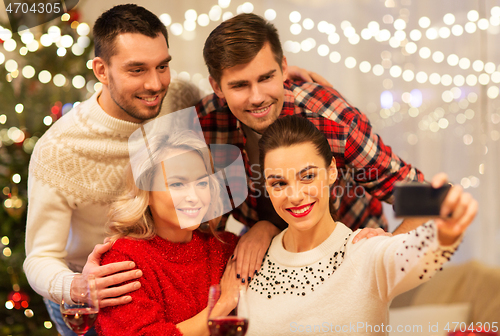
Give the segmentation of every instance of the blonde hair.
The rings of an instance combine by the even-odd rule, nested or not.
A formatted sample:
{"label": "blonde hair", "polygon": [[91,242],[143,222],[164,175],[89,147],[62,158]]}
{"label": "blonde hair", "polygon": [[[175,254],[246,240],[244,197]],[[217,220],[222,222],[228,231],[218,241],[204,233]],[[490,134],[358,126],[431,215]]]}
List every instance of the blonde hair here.
{"label": "blonde hair", "polygon": [[[223,213],[223,206],[221,198],[221,183],[212,172],[214,168],[211,156],[205,141],[201,140],[196,133],[188,130],[171,135],[162,135],[148,139],[150,152],[142,150],[143,159],[139,160],[142,164],[136,170],[136,181],[130,164],[126,173],[124,192],[111,205],[107,227],[107,231],[112,241],[125,237],[140,239],[149,239],[155,235],[155,228],[149,205],[149,192],[152,188],[155,176],[158,171],[161,161],[165,159],[170,151],[177,149],[191,150],[197,152],[203,160],[208,174],[211,199],[208,211],[204,218],[210,218],[200,225],[199,230],[208,231],[217,236],[215,232],[220,221],[220,217]],[[209,230],[205,229],[207,222]],[[151,162],[158,163],[151,166]]]}

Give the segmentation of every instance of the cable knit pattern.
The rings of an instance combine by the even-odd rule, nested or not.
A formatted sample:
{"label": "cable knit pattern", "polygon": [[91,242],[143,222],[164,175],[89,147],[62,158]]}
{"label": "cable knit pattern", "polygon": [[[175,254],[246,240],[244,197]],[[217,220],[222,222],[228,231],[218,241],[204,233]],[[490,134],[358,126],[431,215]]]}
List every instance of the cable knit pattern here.
{"label": "cable knit pattern", "polygon": [[28,212],[26,238],[26,258],[24,268],[31,286],[40,294],[56,302],[60,301],[63,276],[72,272],[81,270],[94,246],[102,242],[105,236],[104,229],[110,202],[122,192],[124,171],[129,161],[128,150],[128,137],[140,125],[111,117],[102,110],[97,101],[99,91],[89,99],[81,103],[58,120],[40,139],[37,143],[30,161],[28,184]]}
{"label": "cable knit pattern", "polygon": [[[69,113],[55,123],[44,135],[37,144],[33,153],[30,163],[30,174],[62,192],[64,196],[73,198],[75,202],[87,202],[98,203],[102,205],[107,204],[122,191],[124,171],[129,161],[128,148],[128,138],[140,125],[108,116],[97,103],[99,93],[95,93],[90,99],[80,104]],[[174,81],[170,84],[162,113],[168,113],[192,106],[200,100],[200,94],[198,88],[190,82]]]}
{"label": "cable knit pattern", "polygon": [[104,204],[108,203],[122,191],[124,170],[128,162],[128,138],[132,132],[138,128],[138,124],[120,120],[108,116],[97,103],[97,92],[92,98],[80,104],[51,127],[37,143],[30,162],[30,174],[57,189],[65,196],[73,199],[75,203],[86,202]]}

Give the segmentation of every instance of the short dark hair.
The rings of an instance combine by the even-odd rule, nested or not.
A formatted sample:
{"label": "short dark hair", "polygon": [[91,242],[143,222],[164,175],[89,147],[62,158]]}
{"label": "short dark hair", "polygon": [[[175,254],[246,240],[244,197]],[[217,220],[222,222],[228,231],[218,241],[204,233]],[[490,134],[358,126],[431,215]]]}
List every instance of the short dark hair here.
{"label": "short dark hair", "polygon": [[109,63],[112,56],[116,53],[115,48],[115,39],[119,34],[130,33],[138,33],[155,39],[160,33],[164,35],[168,48],[168,34],[165,26],[157,16],[143,7],[134,4],[116,5],[102,14],[96,21],[93,28],[94,43],[95,49],[95,56],[100,57]]}
{"label": "short dark hair", "polygon": [[237,65],[249,63],[263,47],[267,41],[270,45],[276,61],[281,67],[283,57],[283,53],[277,30],[274,26],[263,18],[255,14],[249,13],[243,13],[223,22],[211,32],[205,43],[203,53],[204,59],[211,77],[219,84],[221,79],[223,70]]}
{"label": "short dark hair", "polygon": [[[324,134],[309,120],[303,116],[295,115],[290,115],[278,119],[271,124],[266,130],[259,141],[259,160],[261,173],[264,174],[264,161],[267,154],[272,150],[284,147],[288,147],[305,143],[311,143],[316,149],[317,154],[321,156],[324,160],[326,167],[330,165],[332,161],[333,155],[331,148]],[[329,209],[333,219],[338,221],[338,216],[334,204],[334,199],[330,198],[329,203]]]}

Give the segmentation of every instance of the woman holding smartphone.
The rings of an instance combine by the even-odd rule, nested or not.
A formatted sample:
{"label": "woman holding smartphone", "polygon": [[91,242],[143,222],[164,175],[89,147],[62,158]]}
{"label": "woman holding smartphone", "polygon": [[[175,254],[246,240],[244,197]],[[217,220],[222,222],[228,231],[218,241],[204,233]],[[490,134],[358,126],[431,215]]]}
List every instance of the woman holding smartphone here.
{"label": "woman holding smartphone", "polygon": [[[381,236],[351,244],[356,233],[333,219],[329,211],[330,195],[329,189],[337,177],[336,165],[327,141],[314,125],[304,117],[289,116],[278,119],[266,130],[259,142],[261,167],[266,181],[266,189],[276,211],[289,224],[288,228],[274,238],[259,272],[250,284],[247,292],[250,314],[248,335],[288,335],[294,332],[306,332],[310,334],[322,334],[326,332],[335,332],[341,335],[387,333],[388,307],[394,297],[428,280],[452,255],[461,241],[461,236],[477,212],[477,202],[459,187],[452,187],[441,208],[443,218],[431,220],[407,234],[390,237]],[[432,182],[436,188],[446,182],[445,175],[437,175]]]}

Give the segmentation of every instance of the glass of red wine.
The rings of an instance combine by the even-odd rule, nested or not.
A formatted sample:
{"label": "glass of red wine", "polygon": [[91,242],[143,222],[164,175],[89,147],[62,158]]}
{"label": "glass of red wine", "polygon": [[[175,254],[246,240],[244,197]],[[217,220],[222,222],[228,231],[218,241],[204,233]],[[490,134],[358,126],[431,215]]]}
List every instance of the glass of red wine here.
{"label": "glass of red wine", "polygon": [[61,312],[66,325],[78,335],[84,335],[93,325],[97,317],[99,310],[96,288],[95,278],[93,275],[71,274],[63,277],[63,295],[60,307]]}
{"label": "glass of red wine", "polygon": [[212,285],[209,290],[208,313],[208,326],[211,336],[243,336],[246,334],[248,327],[248,307],[246,297],[245,288],[241,287],[239,291],[235,291],[233,299],[237,304],[236,308],[232,310],[229,315],[218,315],[214,307],[218,301],[221,295],[221,289],[220,285]]}

